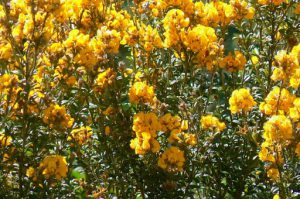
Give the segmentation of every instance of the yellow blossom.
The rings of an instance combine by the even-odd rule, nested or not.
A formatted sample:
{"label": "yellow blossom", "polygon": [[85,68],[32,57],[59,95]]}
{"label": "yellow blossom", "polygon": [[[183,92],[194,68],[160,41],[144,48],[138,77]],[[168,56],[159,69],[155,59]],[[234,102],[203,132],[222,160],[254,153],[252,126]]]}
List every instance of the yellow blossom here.
{"label": "yellow blossom", "polygon": [[58,155],[48,155],[50,156],[46,156],[41,163],[40,162],[39,168],[42,172],[42,173],[45,177],[47,179],[51,177],[53,177],[59,180],[67,176],[68,168],[66,160],[66,158],[62,156]]}
{"label": "yellow blossom", "polygon": [[153,86],[149,86],[145,81],[143,82],[135,82],[130,89],[128,94],[129,96],[129,101],[134,104],[142,103],[146,103],[153,104],[156,100],[156,99]]}
{"label": "yellow blossom", "polygon": [[218,118],[211,115],[205,115],[207,116],[202,116],[200,121],[201,127],[205,130],[209,130],[219,132],[223,131],[226,127],[225,123],[224,122],[220,122]]}
{"label": "yellow blossom", "polygon": [[68,115],[64,106],[60,106],[57,104],[51,104],[44,112],[44,114],[43,121],[50,126],[50,128],[61,129],[70,128],[73,124],[74,120],[69,114]]}
{"label": "yellow blossom", "polygon": [[182,171],[185,161],[184,152],[182,151],[177,147],[172,146],[169,148],[159,157],[158,162],[158,166],[165,170],[169,172],[175,172]]}
{"label": "yellow blossom", "polygon": [[79,144],[80,145],[84,144],[92,135],[93,133],[91,127],[87,126],[82,126],[84,127],[77,128],[72,130],[71,134],[70,135],[69,137],[68,135],[68,140],[73,140]]}
{"label": "yellow blossom", "polygon": [[251,95],[249,90],[244,88],[241,89],[235,90],[234,90],[229,100],[230,108],[231,113],[234,114],[241,112],[243,112],[245,113],[251,110],[254,105],[255,107],[256,103]]}

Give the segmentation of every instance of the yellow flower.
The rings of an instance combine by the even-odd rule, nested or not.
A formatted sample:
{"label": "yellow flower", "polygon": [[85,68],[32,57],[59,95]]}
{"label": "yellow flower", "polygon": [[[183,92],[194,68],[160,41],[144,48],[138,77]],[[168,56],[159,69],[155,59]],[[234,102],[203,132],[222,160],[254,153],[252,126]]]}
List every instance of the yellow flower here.
{"label": "yellow flower", "polygon": [[191,134],[185,133],[184,136],[185,143],[189,145],[194,146],[197,144],[197,138],[195,134]]}
{"label": "yellow flower", "polygon": [[265,99],[265,102],[262,102],[259,107],[260,111],[265,114],[268,115],[272,115],[281,113],[286,114],[288,114],[290,110],[290,109],[293,105],[293,103],[295,98],[296,97],[292,94],[286,89],[285,88],[281,89],[278,87],[274,87],[272,91],[270,91],[270,92]]}
{"label": "yellow flower", "polygon": [[31,177],[33,181],[37,181],[38,176],[36,175],[38,174],[36,170],[37,169],[34,169],[31,165],[26,171],[26,177],[27,175],[30,179]]}
{"label": "yellow flower", "polygon": [[157,137],[157,133],[160,129],[160,124],[157,115],[153,113],[148,113],[140,112],[135,115],[134,116],[133,122],[133,126],[132,128],[135,133],[136,137],[135,138],[131,140],[130,145],[131,149],[134,149],[136,154],[143,155],[150,150],[154,153],[158,152],[160,148],[160,143],[159,145],[158,141],[154,139]]}
{"label": "yellow flower", "polygon": [[273,115],[264,125],[264,131],[263,138],[267,141],[273,143],[284,143],[289,140],[293,138],[293,130],[291,121],[286,116],[282,115]]}
{"label": "yellow flower", "polygon": [[279,178],[279,170],[276,168],[270,168],[269,170],[268,168],[267,175],[268,177],[275,181],[277,181]]}
{"label": "yellow flower", "polygon": [[201,127],[205,130],[209,130],[219,132],[223,131],[226,127],[225,123],[224,122],[220,122],[218,118],[211,115],[205,115],[207,116],[202,116],[200,121]]}
{"label": "yellow flower", "polygon": [[234,54],[230,53],[219,62],[221,68],[224,68],[230,72],[232,72],[244,69],[246,62],[247,62],[245,56],[239,51],[234,51]]}
{"label": "yellow flower", "polygon": [[259,58],[258,57],[253,55],[252,57],[251,55],[251,60],[253,64],[254,65],[255,65],[259,62]]}
{"label": "yellow flower", "polygon": [[70,128],[73,124],[74,120],[69,114],[68,115],[64,106],[60,106],[57,104],[51,104],[44,112],[43,122],[49,125],[51,129],[52,128],[59,129],[63,129]]}
{"label": "yellow flower", "polygon": [[154,50],[154,48],[162,48],[163,46],[163,41],[162,41],[160,36],[157,30],[157,29],[152,28],[150,25],[146,26],[145,24],[142,24],[139,31],[140,38],[139,42],[147,52]]}
{"label": "yellow flower", "polygon": [[182,34],[182,39],[187,48],[194,52],[199,52],[197,53],[205,54],[210,44],[217,41],[217,37],[213,28],[204,26],[202,25],[198,25],[193,28],[188,30],[186,34]]}
{"label": "yellow flower", "polygon": [[184,152],[182,151],[177,147],[172,146],[169,148],[159,157],[158,162],[158,166],[165,170],[169,172],[175,172],[182,171],[185,161]]}
{"label": "yellow flower", "polygon": [[188,120],[182,120],[181,125],[181,130],[188,130]]}
{"label": "yellow flower", "polygon": [[256,103],[251,95],[249,90],[244,88],[240,89],[234,90],[229,100],[230,108],[231,113],[234,114],[241,112],[245,112],[244,113],[249,111],[253,108],[252,107],[256,105]]}
{"label": "yellow flower", "polygon": [[70,135],[68,138],[68,140],[73,140],[79,144],[80,145],[84,144],[92,135],[93,133],[91,127],[87,126],[82,126],[84,127],[77,128],[72,130],[71,134]]}
{"label": "yellow flower", "polygon": [[62,156],[58,155],[49,155],[51,156],[46,156],[41,163],[40,162],[39,168],[42,172],[42,173],[45,177],[47,179],[51,177],[53,177],[59,180],[67,176],[68,168],[66,160],[66,158]]}
{"label": "yellow flower", "polygon": [[180,117],[176,115],[177,116],[173,116],[169,113],[166,114],[159,118],[159,121],[161,126],[161,130],[164,132],[171,131],[176,129],[180,130],[184,130],[181,127],[181,119]]}
{"label": "yellow flower", "polygon": [[279,145],[274,145],[270,142],[268,141],[264,141],[261,145],[261,149],[259,153],[259,158],[261,161],[279,164],[283,164],[284,162],[283,156],[282,153],[282,147]]}
{"label": "yellow flower", "polygon": [[168,138],[168,142],[172,144],[175,143],[180,143],[182,142],[181,135],[181,130],[179,129],[175,129],[170,132],[170,136]]}
{"label": "yellow flower", "polygon": [[280,196],[277,194],[273,196],[273,199],[280,199]]}
{"label": "yellow flower", "polygon": [[275,57],[275,61],[274,64],[276,67],[272,74],[271,79],[274,81],[284,80],[288,80],[289,78],[293,77],[296,70],[299,67],[297,63],[297,57],[293,55],[293,53],[288,54],[286,51],[282,50],[280,51],[279,51]]}
{"label": "yellow flower", "polygon": [[130,103],[137,104],[141,102],[142,103],[146,103],[153,104],[156,100],[156,99],[153,86],[149,86],[146,82],[135,82],[129,90],[128,96],[129,94],[129,99]]}
{"label": "yellow flower", "polygon": [[164,34],[165,38],[164,45],[168,48],[177,46],[180,41],[180,37],[179,35],[181,31],[181,29],[186,27],[188,26],[190,22],[189,18],[185,16],[185,14],[182,10],[178,9],[173,9],[169,10],[162,22],[163,22],[163,25],[166,32]]}
{"label": "yellow flower", "polygon": [[0,147],[3,147],[11,145],[12,141],[12,137],[11,136],[7,136],[3,134],[0,134]]}
{"label": "yellow flower", "polygon": [[116,77],[116,72],[114,72],[114,70],[110,68],[109,68],[104,71],[98,74],[98,75],[95,81],[94,89],[96,92],[100,92],[100,93],[104,92],[105,88],[106,88],[113,83]]}

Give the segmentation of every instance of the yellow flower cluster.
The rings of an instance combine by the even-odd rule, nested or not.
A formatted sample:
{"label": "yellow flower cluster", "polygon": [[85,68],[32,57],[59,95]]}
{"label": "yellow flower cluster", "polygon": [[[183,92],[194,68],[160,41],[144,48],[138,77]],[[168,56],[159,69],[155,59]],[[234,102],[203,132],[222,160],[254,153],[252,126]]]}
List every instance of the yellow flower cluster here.
{"label": "yellow flower cluster", "polygon": [[293,107],[289,108],[289,115],[293,122],[295,122],[299,120],[300,118],[300,99],[298,96],[293,102]]}
{"label": "yellow flower cluster", "polygon": [[189,19],[182,10],[176,9],[171,9],[166,15],[162,22],[165,30],[164,37],[165,35],[165,42],[164,40],[165,47],[169,47],[167,48],[174,47],[178,47],[180,40],[180,34],[182,30],[183,32],[183,28],[188,27],[190,21]]}
{"label": "yellow flower cluster", "polygon": [[136,138],[132,139],[130,145],[131,148],[134,149],[136,154],[142,155],[151,150],[154,154],[160,150],[160,145],[156,138],[159,131],[165,132],[170,132],[168,139],[168,142],[172,144],[178,144],[185,143],[189,145],[193,146],[197,144],[197,139],[195,134],[185,133],[183,131],[188,129],[188,122],[184,119],[183,122],[179,116],[173,116],[169,113],[166,114],[159,118],[155,113],[148,113],[140,112],[134,115],[133,126],[132,128],[135,133]]}
{"label": "yellow flower cluster", "polygon": [[205,54],[206,51],[210,44],[217,41],[217,37],[213,28],[201,25],[198,25],[188,30],[186,34],[182,36],[183,43],[187,46],[187,49],[191,50],[191,51],[203,54]]}
{"label": "yellow flower cluster", "polygon": [[268,115],[273,115],[278,113],[281,114],[287,114],[289,113],[289,109],[293,106],[293,102],[295,98],[295,96],[288,91],[288,90],[284,88],[280,89],[279,87],[274,87],[272,91],[270,91],[270,92],[265,99],[265,102],[262,102],[259,107],[260,111],[265,114]]}
{"label": "yellow flower cluster", "polygon": [[2,100],[1,107],[2,105],[5,110],[16,110],[19,108],[18,97],[19,92],[22,91],[22,88],[18,85],[20,80],[19,79],[17,75],[11,74],[2,74],[4,75],[0,76],[0,96]]}
{"label": "yellow flower cluster", "polygon": [[12,139],[12,137],[11,136],[3,135],[5,134],[0,134],[0,148],[3,147],[11,145]]}
{"label": "yellow flower cluster", "polygon": [[161,131],[167,133],[165,132],[169,132],[168,142],[172,144],[177,143],[182,143],[184,142],[189,145],[193,146],[197,144],[197,142],[196,135],[194,134],[186,133],[182,131],[188,130],[188,122],[187,120],[183,120],[178,116],[177,115],[173,116],[169,113],[168,113],[164,115],[159,119],[161,126]]}
{"label": "yellow flower cluster", "polygon": [[179,129],[177,130],[181,129],[181,119],[180,117],[176,115],[177,116],[173,116],[169,113],[168,113],[164,115],[159,119],[161,126],[161,130],[164,132],[170,131],[171,132],[174,130]]}
{"label": "yellow flower cluster", "polygon": [[280,176],[278,168],[274,167],[271,167],[267,169],[267,176],[271,179],[275,181],[277,181],[278,180]]}
{"label": "yellow flower cluster", "polygon": [[255,107],[256,103],[250,93],[249,89],[241,88],[243,89],[240,89],[234,90],[229,100],[230,108],[231,113],[234,114],[242,112],[245,113],[251,110],[254,105]]}
{"label": "yellow flower cluster", "polygon": [[278,166],[284,163],[283,152],[283,148],[287,146],[293,138],[293,129],[291,120],[284,115],[273,115],[264,125],[264,131],[263,135],[264,141],[261,145],[261,149],[259,153],[259,158],[263,161],[272,164],[267,167],[267,173],[268,177],[275,181],[279,179],[279,175]]}
{"label": "yellow flower cluster", "polygon": [[[0,59],[3,60],[7,60],[11,58],[12,54],[12,47],[10,43],[3,38],[2,34],[0,34]],[[1,10],[0,12],[1,14]],[[1,15],[0,17],[1,19]],[[0,31],[1,32],[1,29]]]}
{"label": "yellow flower cluster", "polygon": [[145,51],[150,52],[154,50],[154,48],[163,48],[163,42],[157,30],[157,29],[152,28],[150,25],[147,26],[144,24],[143,23],[139,29],[139,38],[140,38],[139,42],[141,45],[145,50]]}
{"label": "yellow flower cluster", "polygon": [[196,26],[191,29],[190,27],[187,31],[182,31],[180,35],[181,36],[181,40],[188,50],[192,51],[192,52],[196,53],[195,63],[196,65],[201,67],[205,66],[208,70],[212,70],[213,69],[216,64],[217,66],[218,56],[219,56],[223,54],[223,49],[217,42],[217,37],[213,28],[201,25]]}
{"label": "yellow flower cluster", "polygon": [[225,69],[231,72],[234,72],[239,70],[243,70],[247,61],[243,54],[239,51],[234,51],[234,53],[233,55],[230,51],[229,55],[225,56],[220,62],[220,67]]}
{"label": "yellow flower cluster", "polygon": [[157,133],[160,129],[160,125],[159,120],[156,114],[154,113],[148,113],[140,112],[134,115],[132,130],[135,132],[136,138],[132,139],[130,145],[131,148],[134,149],[136,154],[142,155],[146,153],[146,152],[150,150],[154,153],[158,152],[160,148],[160,144],[159,143],[156,139],[157,135]]}
{"label": "yellow flower cluster", "polygon": [[205,4],[201,1],[195,3],[195,15],[198,22],[204,25],[211,26],[216,27],[214,26],[220,25],[224,26],[229,24],[230,22],[234,20],[238,20],[244,18],[248,19],[252,19],[255,13],[255,9],[252,7],[250,7],[246,1],[234,0],[230,0],[230,4],[220,1],[213,1]]}
{"label": "yellow flower cluster", "polygon": [[219,132],[223,131],[226,127],[225,123],[224,122],[220,122],[218,118],[213,116],[214,115],[205,115],[207,116],[202,116],[200,122],[202,129],[207,130],[218,132]]}
{"label": "yellow flower cluster", "polygon": [[57,104],[51,104],[48,108],[44,110],[44,113],[43,122],[49,125],[51,127],[49,128],[59,129],[63,129],[70,128],[73,124],[74,120],[69,114],[68,115],[64,106],[60,106]]}
{"label": "yellow flower cluster", "polygon": [[129,90],[128,96],[129,94],[129,99],[130,103],[136,104],[141,103],[145,103],[154,104],[156,101],[156,99],[153,86],[150,86],[144,81],[141,82],[139,81],[133,84]]}
{"label": "yellow flower cluster", "polygon": [[2,94],[6,94],[10,92],[11,90],[16,89],[18,82],[19,84],[19,80],[17,76],[18,75],[3,74],[5,75],[0,76],[0,93]]}
{"label": "yellow flower cluster", "polygon": [[261,144],[261,149],[259,153],[259,157],[261,161],[266,162],[268,162],[272,164],[283,164],[284,160],[282,154],[282,147],[279,145],[274,145],[271,143],[266,141]]}
{"label": "yellow flower cluster", "polygon": [[272,74],[271,79],[274,81],[280,81],[278,80],[285,81],[289,81],[290,86],[296,89],[299,87],[300,83],[299,76],[300,78],[300,67],[298,59],[299,53],[300,45],[297,46],[296,45],[288,55],[286,51],[281,51],[275,56],[275,60],[274,62],[275,68]]}
{"label": "yellow flower cluster", "polygon": [[265,141],[273,143],[284,143],[289,140],[293,138],[293,134],[292,125],[291,121],[286,116],[282,115],[273,115],[264,125],[264,132],[263,137],[265,140]]}
{"label": "yellow flower cluster", "polygon": [[59,180],[67,176],[68,168],[66,160],[66,158],[62,156],[58,155],[49,155],[51,156],[46,156],[42,161],[39,166],[39,168],[44,176],[48,179],[51,177],[53,177]]}
{"label": "yellow flower cluster", "polygon": [[177,147],[171,146],[160,156],[158,162],[158,166],[165,170],[169,172],[179,172],[183,170],[183,168],[185,161],[184,152],[182,151]]}
{"label": "yellow flower cluster", "polygon": [[114,70],[110,68],[109,68],[104,71],[98,74],[98,75],[95,81],[94,89],[97,93],[98,92],[102,93],[105,89],[106,88],[113,83],[116,77],[116,72],[114,72]]}
{"label": "yellow flower cluster", "polygon": [[258,0],[258,3],[262,5],[265,5],[272,4],[276,6],[277,6],[283,3],[288,3],[288,0]]}
{"label": "yellow flower cluster", "polygon": [[68,136],[68,141],[73,140],[80,145],[84,144],[90,137],[91,139],[91,137],[93,133],[91,127],[87,126],[82,126],[84,127],[77,128],[72,130],[70,136]]}

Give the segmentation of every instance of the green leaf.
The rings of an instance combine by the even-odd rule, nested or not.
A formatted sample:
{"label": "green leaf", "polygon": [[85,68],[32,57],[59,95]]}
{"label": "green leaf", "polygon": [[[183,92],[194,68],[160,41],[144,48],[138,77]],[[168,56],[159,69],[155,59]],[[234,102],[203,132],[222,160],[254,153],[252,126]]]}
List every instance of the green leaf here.
{"label": "green leaf", "polygon": [[86,179],[86,174],[83,168],[81,167],[75,167],[77,168],[73,169],[71,174],[74,178],[79,179]]}

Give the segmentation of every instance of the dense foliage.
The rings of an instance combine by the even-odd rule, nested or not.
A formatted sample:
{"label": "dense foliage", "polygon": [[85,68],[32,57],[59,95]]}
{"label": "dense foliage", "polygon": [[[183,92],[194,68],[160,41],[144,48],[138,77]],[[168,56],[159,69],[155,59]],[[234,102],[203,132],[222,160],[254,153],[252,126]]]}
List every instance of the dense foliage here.
{"label": "dense foliage", "polygon": [[226,1],[158,0],[110,1],[96,0],[0,0],[0,198],[236,198],[266,198],[283,199],[300,197],[300,52],[300,0],[234,0]]}

